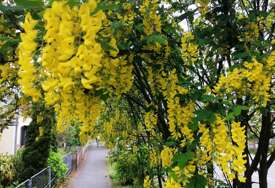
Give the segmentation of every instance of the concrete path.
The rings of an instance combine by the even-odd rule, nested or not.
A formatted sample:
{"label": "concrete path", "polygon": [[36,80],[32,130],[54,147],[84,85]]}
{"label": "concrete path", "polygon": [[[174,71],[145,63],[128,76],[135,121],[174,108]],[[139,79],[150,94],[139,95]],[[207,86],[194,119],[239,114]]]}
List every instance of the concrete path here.
{"label": "concrete path", "polygon": [[92,144],[88,149],[86,161],[85,161],[72,179],[70,185],[67,187],[72,188],[111,188],[111,185],[109,177],[107,173],[106,161],[107,151],[102,145],[98,148],[96,147],[96,143],[92,143]]}

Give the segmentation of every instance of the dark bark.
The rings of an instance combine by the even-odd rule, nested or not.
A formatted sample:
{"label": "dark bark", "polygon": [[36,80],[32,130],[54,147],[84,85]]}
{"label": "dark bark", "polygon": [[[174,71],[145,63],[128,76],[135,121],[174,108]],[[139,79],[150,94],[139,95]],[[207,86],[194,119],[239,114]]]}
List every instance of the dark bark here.
{"label": "dark bark", "polygon": [[263,137],[261,138],[262,140],[262,148],[261,154],[262,152],[260,163],[259,174],[260,188],[267,188],[267,183],[268,165],[268,160],[267,162],[268,157],[268,153],[269,141],[271,134],[272,128],[271,121],[271,117],[270,104],[268,103],[266,108],[262,111],[262,121]]}
{"label": "dark bark", "polygon": [[158,175],[158,182],[159,188],[162,188],[162,176],[160,175]]}

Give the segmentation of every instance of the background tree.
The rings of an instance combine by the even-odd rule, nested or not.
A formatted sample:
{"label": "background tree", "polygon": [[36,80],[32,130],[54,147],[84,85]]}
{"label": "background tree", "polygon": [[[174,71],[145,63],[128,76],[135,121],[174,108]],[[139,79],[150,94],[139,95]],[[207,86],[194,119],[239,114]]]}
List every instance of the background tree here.
{"label": "background tree", "polygon": [[18,69],[18,65],[16,62],[18,58],[16,52],[16,48],[19,43],[19,34],[15,30],[23,30],[19,25],[20,20],[22,21],[20,17],[24,11],[11,8],[9,4],[3,5],[3,2],[1,2],[0,7],[0,89],[0,133],[8,126],[10,125],[15,116],[16,111],[19,106],[19,87],[17,81],[18,76],[17,73]]}
{"label": "background tree", "polygon": [[27,179],[38,172],[44,168],[48,167],[48,160],[50,152],[57,152],[57,147],[55,127],[55,115],[53,110],[45,108],[42,104],[34,104],[33,107],[34,108],[32,116],[32,121],[28,127],[25,147],[22,154],[23,170],[20,174],[20,180],[23,181]]}

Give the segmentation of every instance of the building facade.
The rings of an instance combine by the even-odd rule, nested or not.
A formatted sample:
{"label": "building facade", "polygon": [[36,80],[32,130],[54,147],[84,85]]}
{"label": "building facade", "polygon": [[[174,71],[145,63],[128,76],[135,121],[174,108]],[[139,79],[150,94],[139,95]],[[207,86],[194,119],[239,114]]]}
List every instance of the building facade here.
{"label": "building facade", "polygon": [[30,118],[26,118],[26,119],[21,116],[17,116],[13,122],[8,128],[4,129],[3,133],[0,136],[0,154],[5,154],[14,155],[18,149],[22,147],[23,146],[25,142],[26,132],[27,126],[30,124],[31,120]]}

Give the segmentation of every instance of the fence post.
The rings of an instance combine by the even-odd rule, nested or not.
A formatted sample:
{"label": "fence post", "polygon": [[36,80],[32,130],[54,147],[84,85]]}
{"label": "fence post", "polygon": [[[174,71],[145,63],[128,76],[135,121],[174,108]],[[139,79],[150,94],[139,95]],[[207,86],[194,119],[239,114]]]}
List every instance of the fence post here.
{"label": "fence post", "polygon": [[28,182],[28,188],[32,188],[32,178],[30,178]]}
{"label": "fence post", "polygon": [[48,178],[49,184],[49,188],[51,188],[51,167],[49,165],[48,170]]}

